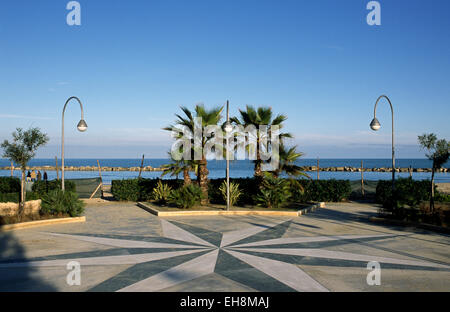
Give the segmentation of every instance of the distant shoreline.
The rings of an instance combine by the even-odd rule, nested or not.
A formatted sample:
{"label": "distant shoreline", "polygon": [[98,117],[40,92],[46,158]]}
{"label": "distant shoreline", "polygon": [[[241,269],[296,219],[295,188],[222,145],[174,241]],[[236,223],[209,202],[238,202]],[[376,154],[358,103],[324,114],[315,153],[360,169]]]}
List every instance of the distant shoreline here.
{"label": "distant shoreline", "polygon": [[[366,168],[342,166],[337,167],[319,167],[319,171],[324,172],[392,172],[392,168],[387,167],[373,168]],[[119,167],[101,166],[101,171],[126,171],[161,172],[167,170],[161,167],[146,166],[141,168],[136,166],[132,167]],[[100,167],[96,166],[65,166],[64,171],[98,171]],[[432,168],[396,168],[396,172],[400,172],[407,173],[411,171],[415,173],[420,172],[432,172]],[[58,169],[54,166],[27,166],[26,170],[55,171]],[[317,166],[305,166],[304,171],[317,171]],[[450,172],[450,168],[440,168],[435,171],[444,173]],[[0,170],[11,170],[10,166],[5,167],[0,167]],[[21,170],[21,167],[13,167],[13,170]],[[60,166],[58,170],[61,170]]]}

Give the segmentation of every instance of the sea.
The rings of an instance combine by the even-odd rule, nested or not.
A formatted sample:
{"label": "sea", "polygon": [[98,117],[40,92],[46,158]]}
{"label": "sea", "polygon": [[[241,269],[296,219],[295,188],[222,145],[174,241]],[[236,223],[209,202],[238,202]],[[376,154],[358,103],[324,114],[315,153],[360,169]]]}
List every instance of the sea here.
{"label": "sea", "polygon": [[[324,159],[320,159],[320,167],[355,167],[359,168],[362,160],[365,168],[387,168],[391,167],[391,159]],[[230,162],[230,178],[253,177],[253,163],[249,160],[235,160]],[[98,159],[101,166],[110,167],[139,167],[141,163],[141,159]],[[396,159],[396,168],[432,168],[432,162],[427,159]],[[107,184],[114,180],[134,178],[138,177],[138,172],[134,171],[102,171],[103,182]],[[209,178],[225,178],[226,174],[226,160],[208,160]],[[330,172],[322,171],[319,173],[320,179],[338,179],[361,180],[361,172]],[[65,179],[95,178],[99,176],[98,171],[65,171]],[[65,166],[97,166],[97,159],[65,159]],[[364,172],[364,180],[389,180],[392,178],[392,173],[388,172]],[[34,159],[29,162],[29,166],[55,166],[55,159]],[[160,167],[165,164],[170,163],[169,159],[144,159],[144,166]],[[450,182],[450,173],[436,173],[435,178],[437,183]],[[423,172],[413,172],[412,177],[417,180],[431,179],[431,173]],[[296,163],[301,166],[317,166],[317,159],[301,159]],[[161,172],[142,172],[142,178],[154,178],[161,177]],[[0,159],[0,167],[10,166],[10,161],[6,159]],[[52,179],[56,178],[56,171],[47,171],[48,178]],[[0,170],[0,176],[10,176],[10,170]],[[317,172],[307,172],[313,180],[317,178]],[[396,177],[409,177],[409,173],[396,173]],[[14,176],[20,177],[20,171],[14,170]],[[167,174],[164,179],[174,178]],[[450,162],[443,166],[449,168]],[[183,178],[181,174],[179,178]]]}

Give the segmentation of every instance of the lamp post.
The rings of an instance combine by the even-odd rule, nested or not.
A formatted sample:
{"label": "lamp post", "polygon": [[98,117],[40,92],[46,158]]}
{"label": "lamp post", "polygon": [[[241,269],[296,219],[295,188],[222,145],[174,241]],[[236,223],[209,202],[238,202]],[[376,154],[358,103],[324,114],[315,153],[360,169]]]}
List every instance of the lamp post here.
{"label": "lamp post", "polygon": [[380,99],[384,98],[387,100],[390,105],[392,116],[392,191],[394,191],[395,185],[395,158],[394,137],[394,113],[392,104],[389,98],[385,95],[381,95],[377,100],[375,104],[374,111],[374,118],[370,124],[371,129],[375,131],[377,131],[381,128],[381,124],[380,123],[376,117],[376,111],[378,103]]}
{"label": "lamp post", "polygon": [[226,133],[226,173],[227,193],[227,212],[230,208],[230,192],[229,173],[229,157],[228,153],[229,143],[229,133],[231,133],[233,129],[233,128],[229,120],[229,102],[227,99],[227,120],[225,124],[224,129]]}
{"label": "lamp post", "polygon": [[62,150],[61,154],[62,164],[62,188],[63,192],[65,190],[64,169],[65,165],[64,164],[64,114],[68,103],[73,99],[77,100],[80,105],[81,111],[81,119],[77,125],[77,129],[81,132],[82,132],[86,131],[88,126],[87,125],[84,119],[84,115],[83,106],[81,102],[77,97],[73,96],[66,101],[66,102],[63,109],[62,116]]}

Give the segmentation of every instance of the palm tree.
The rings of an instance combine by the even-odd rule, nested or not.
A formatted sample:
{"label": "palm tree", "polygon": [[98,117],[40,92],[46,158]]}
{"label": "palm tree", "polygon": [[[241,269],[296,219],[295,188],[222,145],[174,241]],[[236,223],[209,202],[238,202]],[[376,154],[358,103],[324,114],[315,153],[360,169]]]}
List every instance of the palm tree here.
{"label": "palm tree", "polygon": [[[252,125],[259,129],[259,126],[277,126],[281,129],[283,126],[283,122],[288,118],[284,115],[280,114],[272,119],[273,115],[272,109],[269,107],[259,107],[256,109],[251,106],[246,106],[246,111],[239,110],[241,119],[234,117],[230,119],[233,122],[244,127],[250,126]],[[261,168],[263,161],[261,158],[260,150],[261,144],[264,138],[263,133],[257,131],[256,138],[253,138],[256,142],[257,147],[256,152],[256,159],[254,162],[254,176],[260,178],[264,177]],[[280,133],[280,140],[286,138],[290,138],[293,136],[288,133]],[[250,138],[247,137],[247,142]]]}
{"label": "palm tree", "polygon": [[309,178],[309,175],[304,172],[304,168],[297,165],[294,163],[305,154],[296,151],[297,146],[292,147],[288,149],[282,144],[279,150],[279,167],[273,171],[273,175],[278,178],[280,174],[284,172],[291,177],[297,177],[301,176]]}
{"label": "palm tree", "polygon": [[164,170],[160,177],[162,177],[170,173],[172,176],[176,176],[177,180],[180,173],[183,173],[184,186],[190,185],[192,183],[190,175],[190,171],[194,171],[197,176],[198,170],[198,163],[194,160],[183,160],[185,159],[178,160],[174,160],[170,152],[169,154],[171,157],[172,162],[168,164],[161,166]]}
{"label": "palm tree", "polygon": [[[209,202],[208,197],[208,176],[209,172],[207,168],[207,161],[205,153],[203,152],[207,143],[214,137],[206,137],[202,135],[201,140],[201,158],[198,162],[198,172],[197,177],[198,183],[203,193],[202,204],[206,204]],[[218,107],[208,110],[201,103],[195,106],[195,118],[201,118],[201,123],[202,131],[206,126],[213,125],[218,125],[222,117],[221,114],[223,107]],[[190,132],[190,137],[191,141],[194,141],[195,120],[191,111],[187,108],[182,106],[181,108],[184,113],[184,117],[178,114],[176,114],[177,119],[175,125],[171,125],[163,129],[165,130],[172,131],[176,128],[176,125],[186,127]],[[192,147],[191,157],[195,150]],[[178,135],[181,137],[182,134]]]}

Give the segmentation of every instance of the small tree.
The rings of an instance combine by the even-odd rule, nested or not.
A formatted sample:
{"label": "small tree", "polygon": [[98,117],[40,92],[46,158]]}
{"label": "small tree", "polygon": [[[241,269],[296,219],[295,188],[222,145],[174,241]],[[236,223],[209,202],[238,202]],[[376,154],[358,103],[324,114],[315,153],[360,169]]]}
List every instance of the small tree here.
{"label": "small tree", "polygon": [[427,150],[428,153],[426,154],[427,158],[433,161],[432,170],[431,188],[430,207],[430,212],[433,213],[434,209],[434,179],[435,171],[440,168],[449,160],[449,155],[450,141],[446,141],[445,139],[438,140],[436,134],[430,133],[432,134],[423,134],[422,136],[418,136],[418,140],[420,144],[423,149]]}
{"label": "small tree", "polygon": [[41,132],[39,128],[31,128],[25,131],[18,127],[15,132],[12,133],[13,139],[12,143],[7,140],[5,140],[1,145],[4,151],[3,156],[20,165],[22,173],[21,178],[21,199],[19,209],[19,217],[22,215],[25,203],[25,173],[28,162],[35,157],[36,152],[39,147],[45,145],[49,139],[47,135]]}

